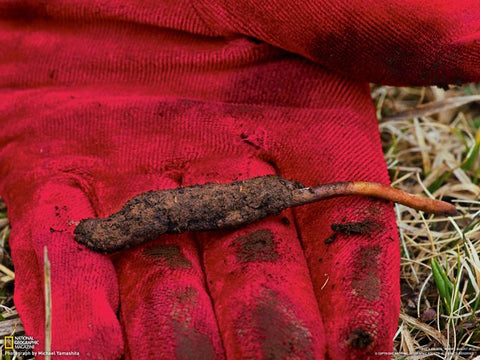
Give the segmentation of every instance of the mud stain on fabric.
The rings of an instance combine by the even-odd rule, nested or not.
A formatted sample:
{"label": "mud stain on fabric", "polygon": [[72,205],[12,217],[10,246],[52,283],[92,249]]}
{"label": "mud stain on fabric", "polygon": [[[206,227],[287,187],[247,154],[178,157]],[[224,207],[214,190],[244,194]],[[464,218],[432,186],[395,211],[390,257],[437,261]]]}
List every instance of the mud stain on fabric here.
{"label": "mud stain on fabric", "polygon": [[262,336],[263,341],[261,345],[262,358],[267,359],[281,359],[292,358],[313,359],[312,338],[310,331],[302,324],[301,320],[297,319],[277,298],[273,297],[267,300],[270,301],[261,302],[256,306],[253,312],[253,321],[256,328]]}
{"label": "mud stain on fabric", "polygon": [[368,332],[361,328],[360,328],[353,330],[348,336],[346,340],[346,344],[350,347],[355,349],[362,350],[366,349],[373,341],[372,337]]}
{"label": "mud stain on fabric", "polygon": [[231,244],[236,247],[236,255],[237,261],[241,263],[256,262],[274,262],[278,259],[279,255],[276,249],[274,235],[270,230],[264,229],[254,231],[249,234],[238,237]]}
{"label": "mud stain on fabric", "polygon": [[205,360],[215,359],[215,352],[210,337],[206,334],[201,333],[196,329],[191,327],[185,323],[172,318],[171,323],[173,327],[176,347],[174,352],[177,360],[188,360],[192,359]]}
{"label": "mud stain on fabric", "polygon": [[378,276],[378,262],[380,258],[381,252],[380,246],[369,246],[359,249],[355,257],[352,272],[353,275],[351,285],[355,294],[371,302],[379,300],[380,296],[380,280]]}
{"label": "mud stain on fabric", "polygon": [[186,258],[181,251],[180,247],[177,245],[155,245],[147,248],[143,251],[143,255],[150,259],[153,259],[157,265],[167,266],[173,269],[183,269],[192,267],[192,263]]}

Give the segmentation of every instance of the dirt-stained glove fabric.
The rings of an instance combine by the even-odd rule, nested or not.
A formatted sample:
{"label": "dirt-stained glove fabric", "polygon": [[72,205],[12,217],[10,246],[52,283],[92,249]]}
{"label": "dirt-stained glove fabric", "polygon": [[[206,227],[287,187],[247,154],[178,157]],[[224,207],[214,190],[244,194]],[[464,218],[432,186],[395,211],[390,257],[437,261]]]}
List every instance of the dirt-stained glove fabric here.
{"label": "dirt-stained glove fabric", "polygon": [[44,351],[43,248],[48,247],[52,278],[52,351],[79,351],[81,358],[190,359],[229,358],[375,359],[391,357],[375,353],[391,351],[399,313],[399,249],[392,205],[381,201],[355,197],[336,199],[291,210],[237,230],[161,237],[156,241],[109,257],[89,251],[73,241],[73,229],[80,218],[103,217],[119,210],[126,200],[141,192],[209,182],[226,182],[274,173],[307,185],[344,180],[363,180],[389,183],[367,80],[400,84],[479,80],[480,29],[478,8],[473,1],[387,2],[360,1],[192,1],[135,1],[74,1],[64,2],[8,1],[0,4],[0,125],[0,195],[6,200],[12,227],[11,246],[16,275],[15,302],[28,334],[41,341],[36,350]]}
{"label": "dirt-stained glove fabric", "polygon": [[255,0],[221,0],[215,1],[197,0],[193,3],[210,28],[225,35],[239,33],[245,34],[306,57],[332,70],[363,81],[397,85],[415,85],[436,84],[443,85],[478,80],[480,76],[479,40],[480,36],[480,7],[477,0],[465,0],[450,2],[443,0],[424,1],[410,0],[379,1],[373,0],[310,0],[299,3],[286,0],[263,1]]}

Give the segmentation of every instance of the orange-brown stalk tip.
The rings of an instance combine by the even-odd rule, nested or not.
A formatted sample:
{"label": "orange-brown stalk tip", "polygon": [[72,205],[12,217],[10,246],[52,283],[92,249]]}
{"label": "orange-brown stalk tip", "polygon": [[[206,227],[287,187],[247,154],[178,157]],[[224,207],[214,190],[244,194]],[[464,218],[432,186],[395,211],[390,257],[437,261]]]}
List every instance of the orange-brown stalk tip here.
{"label": "orange-brown stalk tip", "polygon": [[431,199],[417,195],[413,195],[405,192],[382,184],[370,182],[341,182],[337,183],[326,184],[313,188],[308,188],[303,191],[300,191],[296,197],[299,203],[306,203],[332,197],[348,195],[357,195],[370,196],[401,204],[415,209],[438,215],[453,216],[459,214],[454,206],[443,201]]}

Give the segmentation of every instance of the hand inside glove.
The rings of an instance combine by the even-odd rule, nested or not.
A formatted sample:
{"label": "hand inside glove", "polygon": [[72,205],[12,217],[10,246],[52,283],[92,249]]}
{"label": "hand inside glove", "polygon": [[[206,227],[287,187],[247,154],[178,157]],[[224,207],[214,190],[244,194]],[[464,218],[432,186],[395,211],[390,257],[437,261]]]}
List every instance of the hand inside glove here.
{"label": "hand inside glove", "polygon": [[16,273],[15,302],[28,334],[41,341],[36,350],[44,351],[43,248],[47,246],[51,267],[52,297],[52,351],[79,351],[81,358],[190,359],[230,358],[375,359],[391,357],[378,353],[391,351],[399,310],[399,252],[393,207],[384,201],[357,197],[340,198],[287,211],[239,229],[163,236],[152,242],[107,257],[91,251],[73,241],[74,226],[85,217],[105,217],[119,210],[126,200],[141,192],[212,182],[222,183],[275,173],[307,185],[349,180],[389,183],[367,81],[401,84],[447,83],[480,79],[480,10],[475,1],[442,2],[309,1],[300,3],[280,0],[265,2],[228,0],[213,2],[199,0],[136,4],[125,1],[48,4],[10,2],[0,5],[1,65],[0,193],[7,203],[12,227],[11,246]]}

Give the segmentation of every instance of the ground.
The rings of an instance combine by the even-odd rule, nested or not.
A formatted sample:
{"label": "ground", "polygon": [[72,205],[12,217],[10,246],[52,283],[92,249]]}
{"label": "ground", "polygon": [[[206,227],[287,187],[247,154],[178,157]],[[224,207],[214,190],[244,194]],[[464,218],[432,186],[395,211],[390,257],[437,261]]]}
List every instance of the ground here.
{"label": "ground", "polygon": [[453,202],[462,214],[451,218],[427,216],[399,205],[396,206],[402,258],[401,269],[401,289],[402,303],[398,329],[395,339],[395,359],[407,358],[404,354],[428,355],[427,359],[471,359],[480,354],[480,262],[479,258],[480,246],[480,188],[478,182],[480,174],[479,150],[480,146],[480,87],[477,83],[463,86],[441,89],[436,87],[416,88],[372,87],[372,96],[376,104],[385,156],[393,186],[414,193],[418,193]]}

